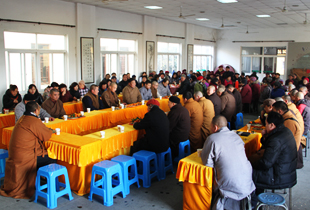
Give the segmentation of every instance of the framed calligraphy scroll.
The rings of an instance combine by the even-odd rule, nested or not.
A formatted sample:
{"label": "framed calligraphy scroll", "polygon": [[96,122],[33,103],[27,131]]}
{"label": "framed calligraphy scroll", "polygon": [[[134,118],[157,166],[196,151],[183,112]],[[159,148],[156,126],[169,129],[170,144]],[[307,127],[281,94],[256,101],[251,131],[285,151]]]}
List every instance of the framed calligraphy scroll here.
{"label": "framed calligraphy scroll", "polygon": [[90,37],[81,37],[80,39],[81,59],[81,75],[82,81],[83,79],[85,83],[94,83],[94,39]]}
{"label": "framed calligraphy scroll", "polygon": [[188,71],[193,70],[193,44],[188,44],[187,47],[187,72],[190,72]]}
{"label": "framed calligraphy scroll", "polygon": [[146,41],[146,70],[147,74],[148,74],[154,70],[155,62],[155,42],[153,41]]}

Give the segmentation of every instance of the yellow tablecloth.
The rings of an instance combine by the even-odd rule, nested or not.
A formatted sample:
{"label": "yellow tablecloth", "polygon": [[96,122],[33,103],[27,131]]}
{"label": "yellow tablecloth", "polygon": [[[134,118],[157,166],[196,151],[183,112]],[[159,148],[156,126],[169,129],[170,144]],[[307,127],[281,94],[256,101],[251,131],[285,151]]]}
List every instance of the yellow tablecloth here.
{"label": "yellow tablecloth", "polygon": [[80,113],[78,112],[83,111],[83,106],[82,101],[77,102],[75,101],[71,101],[73,102],[69,102],[63,103],[63,106],[66,113],[68,115],[75,113]]}
{"label": "yellow tablecloth", "polygon": [[[198,157],[197,152],[187,157],[184,158],[179,161],[176,178],[183,182],[183,209],[210,209],[211,205],[212,191],[213,169],[209,167],[203,165],[200,157]],[[254,153],[260,148],[260,140],[261,134],[257,133],[251,135],[247,137],[241,137],[245,144],[245,150],[247,157],[251,156]]]}

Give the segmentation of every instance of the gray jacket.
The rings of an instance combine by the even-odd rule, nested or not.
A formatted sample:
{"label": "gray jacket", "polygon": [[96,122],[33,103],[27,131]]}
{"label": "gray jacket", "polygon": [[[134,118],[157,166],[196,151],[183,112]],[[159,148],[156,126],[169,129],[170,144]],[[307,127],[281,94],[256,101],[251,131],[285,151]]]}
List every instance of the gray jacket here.
{"label": "gray jacket", "polygon": [[[25,103],[23,101],[19,103],[18,103],[15,108],[15,123],[17,122],[19,118],[23,116],[25,111],[26,111]],[[42,107],[40,110],[40,114],[39,116],[41,120],[44,120],[45,117],[51,118],[50,114],[48,114]]]}
{"label": "gray jacket", "polygon": [[142,100],[150,100],[152,97],[152,93],[151,89],[147,89],[144,87],[143,87],[139,89],[142,97]]}
{"label": "gray jacket", "polygon": [[165,87],[161,82],[158,86],[158,91],[159,95],[163,97],[168,96],[170,96],[171,92],[170,93],[169,85],[168,85]]}

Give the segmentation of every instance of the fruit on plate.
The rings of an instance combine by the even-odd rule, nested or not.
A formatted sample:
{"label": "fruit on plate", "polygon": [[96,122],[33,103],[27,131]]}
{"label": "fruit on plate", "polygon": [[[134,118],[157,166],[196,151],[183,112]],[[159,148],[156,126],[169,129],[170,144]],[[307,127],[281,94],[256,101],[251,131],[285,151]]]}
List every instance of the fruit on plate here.
{"label": "fruit on plate", "polygon": [[132,119],[130,123],[132,125],[136,122],[140,122],[142,119],[138,117],[137,117],[133,119]]}

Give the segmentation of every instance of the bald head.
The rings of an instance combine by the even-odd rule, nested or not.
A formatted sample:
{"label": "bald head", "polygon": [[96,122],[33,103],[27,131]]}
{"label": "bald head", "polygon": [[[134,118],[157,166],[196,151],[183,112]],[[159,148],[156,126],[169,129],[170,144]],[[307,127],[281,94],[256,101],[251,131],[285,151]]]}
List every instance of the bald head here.
{"label": "bald head", "polygon": [[304,97],[308,92],[308,91],[307,87],[303,86],[299,88],[299,90],[302,94],[303,92]]}
{"label": "bald head", "polygon": [[283,96],[282,97],[283,101],[287,104],[291,102],[291,97],[289,95],[285,95]]}
{"label": "bald head", "polygon": [[219,115],[215,116],[212,120],[212,127],[213,133],[214,133],[223,127],[226,127],[227,125],[227,121],[225,117],[221,115]]}
{"label": "bald head", "polygon": [[297,101],[298,100],[304,99],[304,94],[301,92],[297,92],[295,96]]}
{"label": "bald head", "polygon": [[280,101],[284,102],[283,98],[280,97],[276,97],[275,100],[276,102]]}
{"label": "bald head", "polygon": [[215,86],[211,85],[207,88],[207,93],[209,96],[213,94],[215,91]]}

